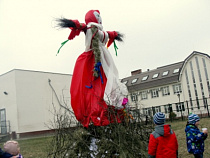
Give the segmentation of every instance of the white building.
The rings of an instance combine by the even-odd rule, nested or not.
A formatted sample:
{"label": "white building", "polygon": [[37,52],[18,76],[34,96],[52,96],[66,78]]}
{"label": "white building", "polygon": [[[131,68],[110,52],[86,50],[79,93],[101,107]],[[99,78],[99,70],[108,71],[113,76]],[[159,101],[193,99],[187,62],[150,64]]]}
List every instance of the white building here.
{"label": "white building", "polygon": [[187,116],[191,112],[204,115],[209,115],[210,101],[210,62],[209,55],[195,51],[187,57],[184,61],[160,67],[156,69],[143,72],[142,73],[141,69],[130,72],[133,74],[130,76],[121,80],[127,85],[130,95],[131,105],[136,106],[146,115],[152,115],[156,112],[160,111],[165,113],[167,117],[169,113],[170,109],[177,114],[178,117]]}
{"label": "white building", "polygon": [[[204,115],[209,115],[210,101],[210,62],[209,55],[198,52],[192,52],[184,61],[160,67],[154,70],[149,70],[145,72],[141,72],[141,69],[132,72],[132,76],[122,79],[122,82],[126,83],[129,91],[130,104],[140,109],[143,114],[152,115],[156,112],[159,111],[166,113],[167,118],[170,109],[177,114],[177,117],[186,116],[191,112]],[[58,112],[60,108],[64,110],[61,106],[65,106],[71,109],[70,104],[70,85],[72,76],[68,74],[63,74],[15,69],[1,75],[0,76],[0,134],[11,133],[18,137],[22,137],[32,135],[52,132],[49,127],[54,119],[55,108]],[[73,127],[76,123],[74,115],[72,115],[72,125]]]}
{"label": "white building", "polygon": [[47,132],[50,132],[48,125],[50,126],[50,122],[53,121],[55,109],[60,109],[60,104],[70,106],[70,84],[72,76],[68,74],[50,73],[47,72],[31,71],[15,69],[4,74],[0,75],[0,108],[1,128],[0,130],[1,134],[8,133],[12,133],[19,137],[23,137],[29,135],[39,134]]}

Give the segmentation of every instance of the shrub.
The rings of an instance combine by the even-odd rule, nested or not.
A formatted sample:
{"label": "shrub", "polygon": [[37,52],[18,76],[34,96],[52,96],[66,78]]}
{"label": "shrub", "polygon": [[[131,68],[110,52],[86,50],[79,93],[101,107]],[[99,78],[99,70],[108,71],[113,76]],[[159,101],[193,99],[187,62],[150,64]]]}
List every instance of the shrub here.
{"label": "shrub", "polygon": [[169,115],[170,120],[174,120],[174,119],[177,115],[173,112],[172,111]]}

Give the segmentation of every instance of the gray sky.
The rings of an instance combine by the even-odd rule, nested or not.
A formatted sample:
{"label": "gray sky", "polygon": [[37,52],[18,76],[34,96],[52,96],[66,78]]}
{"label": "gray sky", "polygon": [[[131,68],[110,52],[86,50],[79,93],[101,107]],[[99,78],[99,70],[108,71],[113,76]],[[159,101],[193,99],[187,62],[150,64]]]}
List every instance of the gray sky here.
{"label": "gray sky", "polygon": [[61,43],[67,39],[70,32],[70,29],[62,29],[58,30],[55,26],[54,18],[64,17],[70,19],[77,19],[83,23],[86,12],[92,9],[96,9],[100,11],[104,30],[109,31],[119,31],[125,35],[124,43],[117,43],[118,48],[118,55],[116,58],[113,46],[109,48],[119,72],[120,79],[131,75],[130,72],[141,68],[144,72],[148,69],[154,69],[158,67],[182,61],[190,54],[194,51],[197,51],[209,54],[210,50],[210,1],[208,0],[121,0],[75,0],[77,1],[69,0],[0,0],[0,75],[13,69],[21,69],[63,73],[72,74],[75,62],[78,56],[85,51],[85,37],[83,33],[78,37],[64,45],[57,57],[56,54]]}

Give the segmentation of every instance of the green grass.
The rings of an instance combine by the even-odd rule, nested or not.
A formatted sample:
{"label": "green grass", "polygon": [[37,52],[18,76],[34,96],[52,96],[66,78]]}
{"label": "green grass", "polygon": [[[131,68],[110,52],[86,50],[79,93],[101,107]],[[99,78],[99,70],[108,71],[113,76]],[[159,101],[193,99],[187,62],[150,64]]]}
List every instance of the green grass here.
{"label": "green grass", "polygon": [[[21,154],[26,158],[46,158],[49,150],[49,143],[51,143],[52,137],[44,137],[40,138],[26,139],[18,140],[21,148]],[[168,122],[166,123],[171,124],[172,128],[175,132],[177,136],[179,147],[179,158],[192,158],[193,156],[187,152],[186,143],[186,139],[184,129],[185,131],[186,121],[175,121],[173,122]],[[208,137],[205,141],[205,146],[204,157],[206,158],[210,157],[210,138]],[[201,119],[199,128],[206,127],[210,130],[210,118],[205,118]],[[3,147],[3,143],[1,143],[0,146]]]}
{"label": "green grass", "polygon": [[[51,141],[52,137],[44,137],[40,138],[33,138],[29,139],[15,140],[19,142],[20,148],[20,152],[24,157],[25,158],[47,158],[48,149],[50,141]],[[1,148],[3,148],[3,146],[4,142],[0,144]]]}

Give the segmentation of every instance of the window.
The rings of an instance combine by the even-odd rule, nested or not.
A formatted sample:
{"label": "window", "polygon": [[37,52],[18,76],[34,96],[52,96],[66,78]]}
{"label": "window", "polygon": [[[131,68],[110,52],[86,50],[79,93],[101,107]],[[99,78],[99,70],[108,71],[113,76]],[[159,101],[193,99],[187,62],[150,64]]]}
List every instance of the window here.
{"label": "window", "polygon": [[152,109],[150,108],[144,108],[143,111],[144,114],[147,115],[151,116],[153,114],[151,113]]}
{"label": "window", "polygon": [[175,69],[174,69],[173,73],[178,73],[179,72],[179,68]]}
{"label": "window", "polygon": [[143,113],[146,115],[148,115],[148,109],[144,108],[146,109],[143,109]]}
{"label": "window", "polygon": [[166,104],[168,105],[164,105],[165,113],[168,113],[173,112],[172,105],[173,104]]}
{"label": "window", "polygon": [[169,86],[164,87],[162,88],[162,92],[163,96],[170,95],[169,88]]}
{"label": "window", "polygon": [[0,116],[1,130],[1,134],[6,134],[8,132],[7,129],[6,116],[6,110],[4,109],[0,109]]}
{"label": "window", "polygon": [[146,76],[142,78],[142,81],[144,81],[148,79],[148,76]]}
{"label": "window", "polygon": [[152,78],[157,78],[159,74],[157,73],[155,74],[154,74]]}
{"label": "window", "polygon": [[134,101],[138,101],[138,97],[137,94],[131,94],[131,99],[134,103]]}
{"label": "window", "polygon": [[151,90],[152,99],[153,98],[159,97],[158,90],[156,89],[155,89]]}
{"label": "window", "polygon": [[161,112],[161,110],[160,106],[154,106],[156,107],[152,107],[153,115],[158,112]]}
{"label": "window", "polygon": [[185,107],[183,102],[181,103],[182,111],[185,111]]}
{"label": "window", "polygon": [[137,79],[133,79],[131,83],[131,84],[136,83],[138,79],[136,78]]}
{"label": "window", "polygon": [[207,98],[204,97],[203,100],[204,104],[204,108],[207,108],[208,104],[207,102]]}
{"label": "window", "polygon": [[173,85],[174,94],[181,93],[182,92],[181,88],[181,84],[175,84],[177,85]]}
{"label": "window", "polygon": [[183,102],[180,102],[180,104],[178,103],[176,103],[176,108],[177,112],[181,111],[185,111],[185,107]]}
{"label": "window", "polygon": [[160,112],[161,112],[161,110],[160,106],[156,106],[155,108],[154,106],[155,112],[155,113]]}
{"label": "window", "polygon": [[164,76],[168,75],[169,71],[164,71],[166,72],[163,72],[162,76]]}
{"label": "window", "polygon": [[209,81],[208,72],[205,59],[203,58],[202,58],[204,70],[205,72],[206,81],[208,89],[209,95],[210,93],[210,85]]}
{"label": "window", "polygon": [[143,100],[147,99],[147,93],[148,92],[144,91],[142,92],[141,93],[141,99]]}
{"label": "window", "polygon": [[[204,98],[205,98],[205,96],[203,86],[201,74],[199,62],[198,57],[195,57],[196,61],[197,69],[199,77],[200,85],[201,90],[202,94],[202,98]],[[205,107],[205,103],[204,99],[203,99],[204,107],[205,109],[206,105]]]}
{"label": "window", "polygon": [[[192,97],[190,87],[189,81],[188,72],[186,68],[185,73],[186,80],[188,91],[189,99],[192,100]],[[190,101],[191,108],[193,111],[193,106],[192,101]]]}
{"label": "window", "polygon": [[204,58],[202,58],[204,69],[207,82],[209,80],[207,70],[206,63]]}

